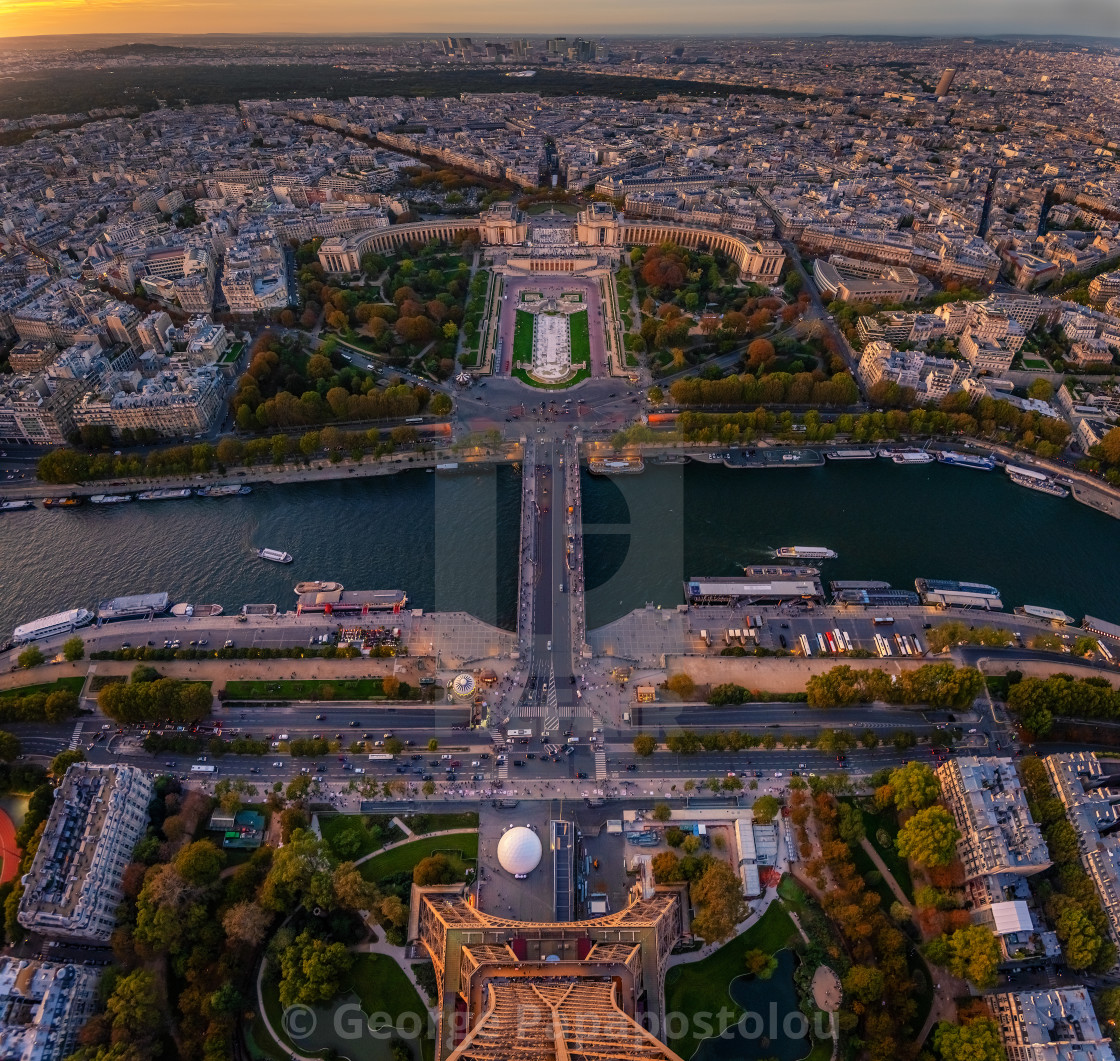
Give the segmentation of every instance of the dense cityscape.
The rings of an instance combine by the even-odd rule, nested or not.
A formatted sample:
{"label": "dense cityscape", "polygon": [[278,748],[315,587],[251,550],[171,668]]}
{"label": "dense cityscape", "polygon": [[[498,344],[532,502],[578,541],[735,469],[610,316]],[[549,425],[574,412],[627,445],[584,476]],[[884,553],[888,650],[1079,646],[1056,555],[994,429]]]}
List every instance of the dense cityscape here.
{"label": "dense cityscape", "polygon": [[818,36],[356,35],[118,34],[0,38],[0,706],[0,1041],[4,1057],[46,1061],[368,1059],[375,1061],[1114,1061],[1120,1050],[1120,584],[1114,546],[1120,487],[1120,39],[1085,36]]}

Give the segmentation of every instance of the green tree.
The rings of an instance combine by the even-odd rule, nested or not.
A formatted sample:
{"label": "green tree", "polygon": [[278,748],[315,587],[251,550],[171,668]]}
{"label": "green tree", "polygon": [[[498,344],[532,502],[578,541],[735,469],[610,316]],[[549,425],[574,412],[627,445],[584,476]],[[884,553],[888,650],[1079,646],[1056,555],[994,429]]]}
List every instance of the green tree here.
{"label": "green tree", "polygon": [[926,951],[928,957],[936,964],[944,965],[953,975],[966,979],[976,987],[981,989],[993,986],[997,979],[1000,956],[999,941],[989,927],[981,925],[968,925],[948,935],[941,936],[927,944]]}
{"label": "green tree", "polygon": [[900,809],[922,809],[929,806],[937,800],[940,795],[940,783],[934,771],[925,763],[915,760],[893,770],[890,775],[889,783],[894,793],[895,804]]}
{"label": "green tree", "polygon": [[45,662],[45,658],[39,647],[35,645],[31,645],[20,652],[17,658],[18,665],[24,669],[28,669],[39,666]]}
{"label": "green tree", "polygon": [[776,797],[769,795],[764,795],[757,799],[752,806],[752,812],[755,820],[762,824],[766,824],[772,821],[780,811],[781,805]]}
{"label": "green tree", "polygon": [[0,730],[0,760],[6,762],[10,762],[16,759],[21,753],[21,745],[19,739],[13,734],[7,731]]}
{"label": "green tree", "polygon": [[433,416],[444,417],[450,414],[452,407],[452,401],[450,397],[442,392],[438,392],[432,396],[429,405],[429,409]]}
{"label": "green tree", "polygon": [[279,995],[283,1006],[324,1004],[331,1001],[339,991],[352,966],[354,958],[342,942],[329,942],[312,934],[310,930],[304,930],[281,952],[279,961],[281,972]]}
{"label": "green tree", "polygon": [[192,843],[181,849],[175,857],[174,865],[184,880],[190,885],[201,887],[213,884],[217,881],[226,860],[225,853],[208,840],[204,839]]}
{"label": "green tree", "polygon": [[998,1024],[989,1017],[977,1017],[959,1024],[942,1021],[936,1025],[933,1035],[933,1044],[940,1061],[1003,1061],[1006,1057]]}
{"label": "green tree", "polygon": [[654,805],[651,815],[655,821],[661,822],[665,822],[671,819],[672,815],[672,811],[668,803],[660,802]]}
{"label": "green tree", "polygon": [[657,741],[651,734],[645,733],[640,733],[633,738],[633,749],[636,754],[643,757],[649,757],[656,749],[657,745]]}
{"label": "green tree", "polygon": [[157,988],[153,974],[143,969],[138,969],[119,978],[106,1004],[106,1013],[111,1023],[114,1037],[127,1042],[145,1041],[155,1036],[162,1023]]}
{"label": "green tree", "polygon": [[85,647],[83,639],[79,636],[74,636],[69,638],[63,643],[62,650],[65,659],[72,662],[82,660],[85,654]]}
{"label": "green tree", "polygon": [[776,956],[756,948],[747,951],[744,955],[744,964],[748,973],[755,976],[761,980],[767,981],[771,979],[778,966],[778,960]]}
{"label": "green tree", "polygon": [[438,740],[434,737],[429,739],[427,746],[429,752],[434,752],[438,750],[439,744]]}
{"label": "green tree", "polygon": [[78,695],[74,691],[59,689],[49,694],[44,703],[44,715],[48,721],[57,722],[70,717],[78,711],[79,703]]}
{"label": "green tree", "polygon": [[59,753],[52,759],[48,769],[49,774],[54,778],[61,778],[69,767],[75,763],[86,761],[85,753],[80,749],[68,749]]}
{"label": "green tree", "polygon": [[902,826],[896,838],[896,846],[901,855],[927,867],[946,866],[952,862],[960,835],[949,812],[943,808],[935,806],[919,811]]}
{"label": "green tree", "polygon": [[865,1005],[881,1002],[885,988],[885,981],[883,973],[875,967],[857,964],[852,966],[844,977],[842,983],[845,997],[849,997]]}
{"label": "green tree", "polygon": [[394,755],[400,755],[404,748],[404,744],[399,738],[393,737],[385,739],[384,748],[386,753]]}
{"label": "green tree", "polygon": [[430,797],[435,793],[436,789],[434,782],[432,780],[428,780],[422,783],[422,791],[424,795]]}
{"label": "green tree", "polygon": [[861,811],[857,806],[849,803],[838,803],[838,828],[841,839],[850,845],[857,844],[865,835],[865,828]]}

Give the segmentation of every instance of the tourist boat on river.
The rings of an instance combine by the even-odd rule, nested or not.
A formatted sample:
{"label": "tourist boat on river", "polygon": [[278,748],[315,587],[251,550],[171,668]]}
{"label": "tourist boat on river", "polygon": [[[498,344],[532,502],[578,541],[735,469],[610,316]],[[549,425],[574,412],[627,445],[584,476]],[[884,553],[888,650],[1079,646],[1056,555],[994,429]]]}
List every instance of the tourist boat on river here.
{"label": "tourist boat on river", "polygon": [[341,583],[334,581],[302,581],[294,586],[294,590],[297,595],[328,593],[337,593],[342,591],[344,587]]}
{"label": "tourist boat on river", "polygon": [[58,498],[43,498],[43,506],[47,508],[58,507],[74,507],[81,504],[81,499],[74,496],[67,496]]}
{"label": "tourist boat on river", "polygon": [[996,466],[995,460],[989,456],[961,453],[947,450],[939,452],[937,460],[941,463],[988,471],[994,470]]}
{"label": "tourist boat on river", "polygon": [[154,501],[186,498],[192,496],[192,491],[188,488],[183,488],[179,489],[160,489],[138,493],[137,499],[143,501]]}
{"label": "tourist boat on river", "polygon": [[926,464],[934,461],[934,457],[929,453],[923,450],[904,450],[891,453],[890,457],[893,463],[900,465]]}
{"label": "tourist boat on river", "polygon": [[287,552],[266,548],[256,550],[256,554],[259,558],[273,562],[284,564],[288,564],[293,561],[293,557]]}
{"label": "tourist boat on river", "polygon": [[133,499],[131,494],[118,495],[112,494],[95,494],[90,497],[91,504],[102,505],[108,505],[129,502]]}
{"label": "tourist boat on river", "polygon": [[588,463],[588,469],[591,474],[602,475],[613,475],[636,474],[644,472],[644,463],[642,458],[604,458],[592,457]]}
{"label": "tourist boat on river", "polygon": [[184,602],[176,604],[170,609],[170,614],[176,617],[211,617],[223,615],[223,606],[216,604],[193,604]]}
{"label": "tourist boat on river", "polygon": [[794,546],[786,546],[774,550],[773,554],[775,558],[786,559],[821,560],[838,558],[838,553],[828,548],[820,547]]}
{"label": "tourist boat on river", "polygon": [[1007,471],[1011,481],[1021,486],[1059,498],[1066,498],[1069,494],[1069,490],[1057,483],[1051,478],[1008,467]]}
{"label": "tourist boat on river", "polygon": [[222,484],[203,487],[196,490],[196,496],[205,498],[248,495],[253,491],[249,485],[229,484]]}
{"label": "tourist boat on river", "polygon": [[877,449],[867,448],[849,448],[843,448],[833,449],[825,451],[826,458],[830,460],[868,460],[873,459],[879,455]]}
{"label": "tourist boat on river", "polygon": [[0,511],[14,511],[30,509],[35,507],[32,500],[28,499],[14,499],[0,502]]}

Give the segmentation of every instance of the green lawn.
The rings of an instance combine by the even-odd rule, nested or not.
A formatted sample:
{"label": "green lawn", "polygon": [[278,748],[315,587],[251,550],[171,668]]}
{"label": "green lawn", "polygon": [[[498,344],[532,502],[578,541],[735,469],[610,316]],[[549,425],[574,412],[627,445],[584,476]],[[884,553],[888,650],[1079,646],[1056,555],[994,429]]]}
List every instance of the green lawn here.
{"label": "green lawn", "polygon": [[589,367],[580,367],[571,378],[560,384],[545,384],[534,379],[523,369],[515,368],[512,373],[514,377],[530,386],[540,389],[551,390],[560,390],[570,387],[579,382],[590,377],[591,373]]}
{"label": "green lawn", "polygon": [[[405,973],[391,956],[379,954],[361,954],[356,959],[350,974],[350,987],[357,995],[360,1003],[367,1016],[377,1012],[389,1013],[395,1026],[402,1014],[415,1014],[425,1029],[429,1020],[428,1010]],[[422,1035],[420,1041],[424,1061],[432,1061],[435,1043],[430,1036]]]}
{"label": "green lawn", "polygon": [[522,310],[516,310],[514,344],[514,361],[532,362],[532,347],[534,324],[535,319],[534,315]]}
{"label": "green lawn", "polygon": [[421,812],[411,815],[402,816],[402,820],[416,833],[421,835],[444,830],[466,828],[477,829],[479,824],[479,816],[477,812],[470,811],[455,813],[434,813],[430,814]]}
{"label": "green lawn", "polygon": [[61,678],[53,682],[29,685],[5,690],[0,693],[0,700],[17,698],[36,693],[44,693],[48,695],[56,691],[71,691],[79,695],[85,682],[85,678],[81,676]]}
{"label": "green lawn", "polygon": [[241,355],[244,349],[244,342],[234,342],[228,349],[219,361],[220,364],[232,364],[236,362]]}
{"label": "green lawn", "polygon": [[[889,809],[878,813],[864,803],[861,808],[867,838],[883,860],[909,900],[913,901],[913,884],[907,861],[899,855],[894,846],[899,827],[896,813]],[[889,848],[880,844],[876,835],[879,829],[884,830],[892,840]]]}
{"label": "green lawn", "polygon": [[225,687],[225,699],[230,700],[367,700],[384,698],[381,678],[363,678],[350,680],[340,679],[329,680],[229,681]]}
{"label": "green lawn", "polygon": [[[688,1027],[692,1029],[694,1015],[701,1012],[713,1013],[724,1006],[734,1010],[739,1009],[728,994],[728,985],[745,971],[744,956],[747,951],[757,948],[772,954],[784,948],[797,930],[781,903],[775,902],[770,905],[760,920],[702,961],[674,966],[667,973],[665,983],[665,1012],[683,1014],[688,1020]],[[685,1058],[690,1056],[703,1037],[696,1030],[693,1036],[669,1042],[670,1046]]]}
{"label": "green lawn", "polygon": [[364,880],[376,881],[384,877],[413,869],[420,860],[434,853],[441,852],[457,855],[464,863],[477,861],[478,849],[478,834],[475,832],[452,836],[426,836],[384,852],[361,864],[360,869]]}
{"label": "green lawn", "polygon": [[588,313],[585,309],[569,316],[571,360],[573,364],[589,364],[590,358],[590,347]]}
{"label": "green lawn", "polygon": [[[364,815],[333,815],[320,818],[320,827],[324,839],[340,859],[351,860],[367,855],[387,843],[404,838],[404,834],[394,826],[389,826],[387,818],[374,830],[367,828]],[[351,843],[342,848],[337,846],[344,837]],[[350,840],[350,833],[357,837],[356,844]]]}

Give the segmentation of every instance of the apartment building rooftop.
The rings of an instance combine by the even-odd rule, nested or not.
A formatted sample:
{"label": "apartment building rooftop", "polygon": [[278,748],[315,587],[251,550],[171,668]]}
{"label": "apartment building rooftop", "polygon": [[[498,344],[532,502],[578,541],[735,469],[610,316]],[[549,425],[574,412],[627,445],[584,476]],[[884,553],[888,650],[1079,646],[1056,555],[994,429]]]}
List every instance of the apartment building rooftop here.
{"label": "apartment building rooftop", "polygon": [[1012,759],[963,756],[943,763],[937,770],[943,797],[953,815],[961,835],[958,848],[967,878],[983,875],[1004,873],[1029,875],[1040,872],[1052,864],[1039,826],[1033,820]]}
{"label": "apartment building rooftop", "polygon": [[133,848],[147,827],[147,809],[152,791],[151,781],[142,770],[129,766],[80,763],[71,765],[56,792],[52,809],[30,871],[24,878],[25,890],[19,907],[19,922],[30,929],[51,934],[108,940],[115,923],[115,908],[121,897],[118,885]]}
{"label": "apartment building rooftop", "polygon": [[1014,992],[990,996],[989,1002],[998,1021],[1009,1061],[1115,1061],[1109,1038],[1102,1033],[1087,987],[1075,986],[1047,990]]}

